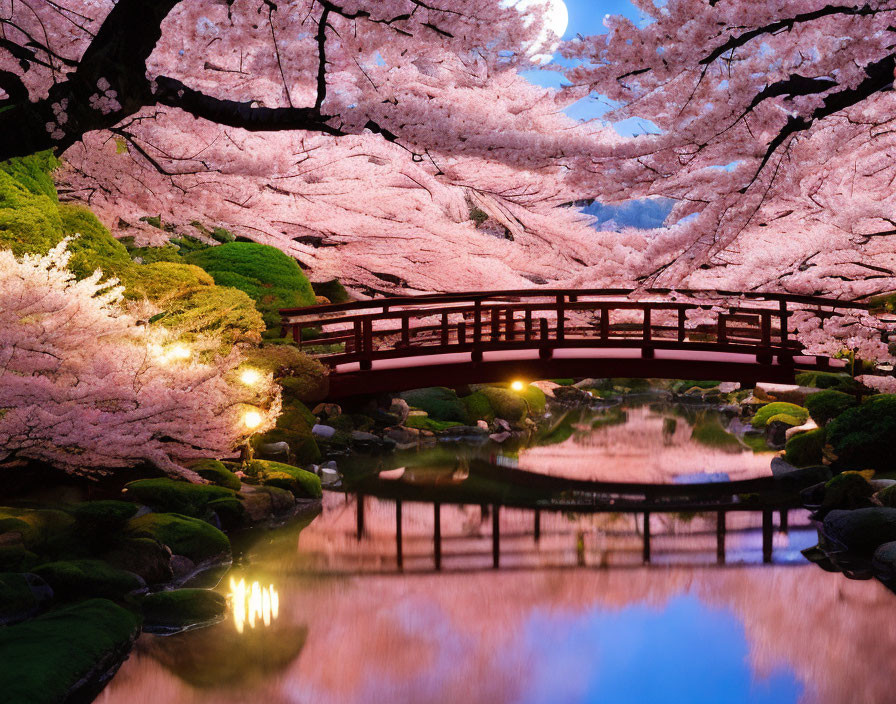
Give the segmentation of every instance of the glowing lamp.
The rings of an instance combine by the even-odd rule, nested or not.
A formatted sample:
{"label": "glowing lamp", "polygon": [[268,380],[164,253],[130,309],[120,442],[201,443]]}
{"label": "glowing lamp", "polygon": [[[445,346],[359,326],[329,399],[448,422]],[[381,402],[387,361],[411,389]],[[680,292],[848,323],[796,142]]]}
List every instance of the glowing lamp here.
{"label": "glowing lamp", "polygon": [[515,380],[510,385],[511,389],[516,392],[522,392],[525,386],[524,382],[519,380]]}
{"label": "glowing lamp", "polygon": [[169,351],[169,356],[171,359],[184,360],[190,358],[191,352],[189,348],[182,344],[176,344]]}
{"label": "glowing lamp", "polygon": [[247,386],[255,386],[261,381],[262,375],[255,369],[250,368],[243,370],[240,376],[240,381]]}
{"label": "glowing lamp", "polygon": [[255,410],[249,410],[243,417],[243,423],[249,430],[253,430],[262,424],[263,420],[262,414]]}

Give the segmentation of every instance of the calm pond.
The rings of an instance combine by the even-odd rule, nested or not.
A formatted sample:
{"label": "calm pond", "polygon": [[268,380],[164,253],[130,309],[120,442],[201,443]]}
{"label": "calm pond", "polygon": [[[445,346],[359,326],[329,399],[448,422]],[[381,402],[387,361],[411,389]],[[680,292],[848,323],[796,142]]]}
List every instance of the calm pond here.
{"label": "calm pond", "polygon": [[235,537],[236,560],[217,588],[232,595],[229,618],[211,627],[167,637],[144,635],[117,675],[96,701],[110,704],[235,702],[298,703],[463,702],[499,703],[629,702],[874,703],[892,701],[892,653],[896,651],[895,596],[876,581],[852,581],[807,563],[798,551],[817,542],[805,511],[791,511],[785,527],[776,516],[772,564],[762,564],[761,518],[747,511],[728,515],[724,564],[719,564],[716,514],[655,514],[650,566],[642,564],[643,517],[627,514],[542,513],[536,541],[531,510],[505,507],[500,510],[500,570],[492,569],[492,508],[479,503],[440,506],[441,571],[435,572],[433,503],[402,501],[403,571],[396,567],[396,502],[375,497],[380,486],[467,487],[494,497],[494,477],[477,471],[477,462],[574,479],[673,483],[750,478],[769,474],[770,454],[754,452],[737,421],[717,410],[652,402],[573,413],[524,448],[497,444],[441,443],[436,447],[338,460],[349,487],[364,486],[364,531],[358,540],[357,496],[326,491],[322,513],[312,520]]}

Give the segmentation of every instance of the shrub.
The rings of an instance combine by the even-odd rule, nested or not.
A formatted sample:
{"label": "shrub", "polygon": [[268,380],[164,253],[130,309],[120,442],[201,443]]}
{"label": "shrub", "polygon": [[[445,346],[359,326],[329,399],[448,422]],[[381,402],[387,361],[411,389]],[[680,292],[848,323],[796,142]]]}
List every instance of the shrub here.
{"label": "shrub", "polygon": [[214,484],[235,491],[239,491],[241,487],[241,483],[238,477],[231,471],[224,466],[220,461],[209,459],[202,459],[192,464],[190,468],[201,477]]}
{"label": "shrub", "polygon": [[248,294],[255,302],[269,330],[279,333],[280,323],[279,309],[315,305],[316,297],[310,283],[294,259],[272,246],[246,242],[232,242],[186,254],[186,260],[201,267],[211,274],[217,284],[236,288]]}
{"label": "shrub", "polygon": [[794,435],[785,443],[785,458],[788,463],[797,467],[802,467],[820,464],[822,460],[825,441],[825,431],[822,427],[814,430]]}
{"label": "shrub", "polygon": [[314,291],[317,296],[322,296],[326,298],[332,303],[336,304],[348,302],[352,300],[348,293],[341,283],[336,278],[328,281],[311,284]]}
{"label": "shrub", "polygon": [[314,474],[300,468],[272,461],[254,460],[248,463],[246,473],[251,476],[257,478],[261,483],[288,490],[298,497],[309,498],[322,498],[322,489],[320,479]]}
{"label": "shrub", "polygon": [[[774,402],[765,405],[758,409],[751,422],[754,427],[759,428],[764,428],[773,417],[780,415],[790,416],[794,420],[798,420],[799,422],[787,424],[801,425],[808,419],[809,415],[808,411],[804,408],[794,404],[785,402]],[[776,420],[786,420],[782,418]]]}
{"label": "shrub", "polygon": [[308,404],[312,404],[324,399],[328,393],[327,370],[322,363],[300,351],[296,346],[289,344],[275,344],[265,343],[258,347],[247,351],[244,355],[244,364],[271,374],[282,387],[285,404],[297,401]]}
{"label": "shrub", "polygon": [[805,372],[796,375],[795,381],[798,385],[823,389],[833,389],[847,392],[855,389],[859,386],[849,374],[841,373],[817,371]]}
{"label": "shrub", "polygon": [[882,394],[870,398],[860,405],[846,410],[827,424],[827,438],[840,462],[850,467],[886,470],[896,467],[896,455],[893,450],[893,440],[896,435],[896,394]]}
{"label": "shrub", "polygon": [[495,412],[487,396],[479,391],[474,393],[460,399],[465,406],[468,422],[475,423],[475,421],[482,420],[489,422],[495,418]]}
{"label": "shrub", "polygon": [[874,489],[861,474],[854,472],[845,472],[835,476],[825,484],[825,492],[822,504],[822,509],[856,509],[871,505],[869,499],[874,493]]}
{"label": "shrub", "polygon": [[807,396],[805,403],[811,417],[818,425],[823,426],[846,410],[856,405],[857,401],[855,397],[840,391],[828,389]]}

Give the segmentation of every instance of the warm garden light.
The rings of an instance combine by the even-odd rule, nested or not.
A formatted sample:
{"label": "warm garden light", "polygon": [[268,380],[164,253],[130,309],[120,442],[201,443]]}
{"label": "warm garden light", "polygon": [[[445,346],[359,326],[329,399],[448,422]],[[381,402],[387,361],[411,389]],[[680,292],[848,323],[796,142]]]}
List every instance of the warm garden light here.
{"label": "warm garden light", "polygon": [[246,428],[253,430],[259,427],[263,421],[262,414],[255,410],[252,410],[245,413],[243,417],[243,422]]}
{"label": "warm garden light", "polygon": [[516,380],[511,383],[511,389],[516,392],[519,392],[523,390],[525,386],[524,382],[520,380]]}
{"label": "warm garden light", "polygon": [[248,586],[243,578],[237,582],[231,577],[230,582],[230,605],[236,629],[239,633],[243,633],[246,623],[251,628],[255,627],[257,621],[261,622],[268,627],[278,615],[279,609],[279,596],[273,585],[264,587],[257,580]]}
{"label": "warm garden light", "polygon": [[167,350],[166,357],[172,360],[185,360],[190,358],[192,354],[190,348],[182,344],[176,344]]}
{"label": "warm garden light", "polygon": [[240,381],[247,386],[255,386],[261,381],[262,377],[261,373],[255,369],[250,368],[242,371],[240,375]]}

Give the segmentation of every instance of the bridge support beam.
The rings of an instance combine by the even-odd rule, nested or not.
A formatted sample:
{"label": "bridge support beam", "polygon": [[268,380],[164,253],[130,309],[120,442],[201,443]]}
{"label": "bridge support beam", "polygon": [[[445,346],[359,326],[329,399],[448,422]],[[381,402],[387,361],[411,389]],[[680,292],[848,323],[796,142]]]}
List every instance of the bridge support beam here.
{"label": "bridge support beam", "polygon": [[534,514],[534,526],[533,530],[534,534],[534,540],[537,545],[540,541],[541,535],[541,514],[539,509],[535,509]]}
{"label": "bridge support beam", "polygon": [[786,534],[789,530],[789,510],[785,508],[780,510],[779,529]]}
{"label": "bridge support beam", "polygon": [[395,515],[396,521],[396,559],[397,567],[399,571],[403,570],[403,537],[402,533],[403,529],[402,512],[402,503],[400,500],[396,500],[395,507],[396,511]]}
{"label": "bridge support beam", "polygon": [[498,569],[500,565],[500,505],[494,504],[492,507],[492,550],[493,568]]}
{"label": "bridge support beam", "polygon": [[435,570],[440,572],[442,564],[441,526],[441,504],[437,502],[433,503],[434,515],[434,556]]}
{"label": "bridge support beam", "polygon": [[762,512],[762,541],[763,563],[772,563],[773,539],[773,511],[769,509]]}
{"label": "bridge support beam", "polygon": [[365,499],[364,495],[360,493],[356,495],[356,528],[357,540],[361,541],[364,531],[364,517]]}
{"label": "bridge support beam", "polygon": [[723,511],[718,511],[717,516],[717,526],[716,530],[717,546],[717,560],[718,564],[725,564],[726,560],[726,513]]}
{"label": "bridge support beam", "polygon": [[651,557],[651,538],[650,517],[652,515],[648,512],[643,513],[643,563],[650,563]]}

